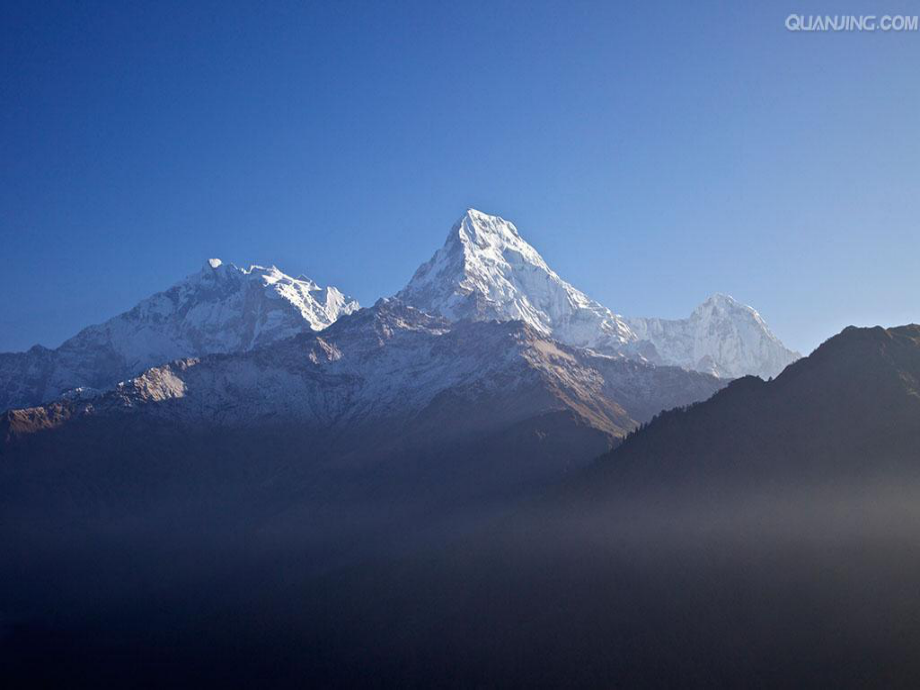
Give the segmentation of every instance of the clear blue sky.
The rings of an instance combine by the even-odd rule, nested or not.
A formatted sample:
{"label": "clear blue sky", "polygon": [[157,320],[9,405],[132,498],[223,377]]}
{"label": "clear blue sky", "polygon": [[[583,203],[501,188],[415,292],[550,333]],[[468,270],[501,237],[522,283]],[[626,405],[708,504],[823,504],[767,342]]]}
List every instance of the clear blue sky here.
{"label": "clear blue sky", "polygon": [[192,272],[212,255],[241,264],[266,263],[336,285],[368,304],[399,289],[442,242],[451,223],[470,205],[511,219],[562,276],[620,314],[682,317],[711,292],[723,291],[757,307],[787,345],[806,351],[847,324],[891,324],[920,320],[920,34],[793,34],[783,28],[787,13],[920,13],[917,3],[616,2],[283,2],[21,3],[5,1],[0,14],[0,351],[57,344],[83,326],[106,319]]}

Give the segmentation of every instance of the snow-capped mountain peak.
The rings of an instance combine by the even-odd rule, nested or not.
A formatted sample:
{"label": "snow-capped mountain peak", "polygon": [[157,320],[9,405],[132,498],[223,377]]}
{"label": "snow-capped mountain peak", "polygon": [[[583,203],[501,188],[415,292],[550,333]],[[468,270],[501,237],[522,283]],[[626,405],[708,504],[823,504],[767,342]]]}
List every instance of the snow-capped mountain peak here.
{"label": "snow-capped mountain peak", "polygon": [[[273,265],[268,267],[252,265],[245,269],[213,257],[207,261],[200,273],[191,276],[164,293],[160,293],[140,303],[139,307],[148,303],[162,303],[162,298],[178,290],[179,296],[177,308],[182,309],[184,304],[191,302],[212,301],[214,297],[226,296],[249,289],[265,291],[267,297],[273,298],[279,297],[297,311],[311,330],[321,330],[335,321],[340,315],[350,313],[360,307],[356,301],[344,295],[335,287],[322,288],[314,281],[302,274],[294,279]],[[304,329],[301,324],[295,322],[289,336]],[[174,302],[174,296],[170,296],[168,302]]]}
{"label": "snow-capped mountain peak", "polygon": [[711,295],[698,306],[694,311],[701,313],[708,311],[716,311],[726,313],[735,310],[747,313],[760,320],[760,316],[753,308],[738,301],[729,294],[717,292]]}
{"label": "snow-capped mountain peak", "polygon": [[86,328],[54,350],[0,354],[0,408],[33,405],[58,396],[66,390],[79,387],[104,388],[153,366],[176,359],[252,350],[306,331],[323,330],[343,315],[358,310],[359,304],[333,287],[322,288],[310,279],[290,277],[275,267],[252,266],[244,269],[212,257],[204,263],[202,269],[164,291],[143,300],[130,310],[104,323]]}
{"label": "snow-capped mountain peak", "polygon": [[476,320],[522,320],[539,332],[575,346],[617,351],[636,338],[619,317],[560,278],[546,263],[538,251],[525,241],[514,224],[500,217],[469,209],[453,226],[443,247],[427,262],[418,269],[409,284],[397,296],[405,302],[423,311],[453,319],[469,318]]}
{"label": "snow-capped mountain peak", "polygon": [[477,252],[484,253],[489,251],[502,253],[510,250],[519,252],[531,263],[546,267],[545,263],[537,251],[522,238],[514,224],[498,216],[489,215],[474,209],[470,208],[454,225],[448,237],[448,246],[452,241],[458,242],[473,255]]}
{"label": "snow-capped mountain peak", "polygon": [[767,378],[777,375],[789,364],[799,358],[800,354],[788,349],[771,331],[759,313],[751,307],[739,302],[727,294],[715,293],[699,305],[687,319],[628,318],[627,322],[639,338],[652,344],[656,354],[662,361],[679,365],[685,368],[713,373],[721,377],[732,378],[752,374]]}
{"label": "snow-capped mountain peak", "polygon": [[753,308],[736,300],[730,295],[723,293],[714,293],[697,307],[691,314],[691,318],[703,320],[709,320],[721,318],[731,318],[750,321],[765,330],[770,339],[780,342],[769,330],[761,315]]}

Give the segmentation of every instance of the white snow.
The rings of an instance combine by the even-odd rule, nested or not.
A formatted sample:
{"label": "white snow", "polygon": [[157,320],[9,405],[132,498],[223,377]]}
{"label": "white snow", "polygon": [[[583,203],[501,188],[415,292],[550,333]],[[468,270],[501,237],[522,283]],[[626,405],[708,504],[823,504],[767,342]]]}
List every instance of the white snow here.
{"label": "white snow", "polygon": [[88,327],[53,351],[39,350],[0,357],[0,409],[28,406],[59,397],[65,391],[77,388],[107,388],[148,368],[181,358],[247,351],[305,332],[323,330],[343,315],[357,311],[359,304],[333,287],[322,288],[310,279],[294,279],[274,267],[252,266],[244,269],[212,258],[205,263],[201,271],[186,278],[165,291],[144,299],[132,309],[102,324]]}
{"label": "white snow", "polygon": [[727,295],[716,293],[700,305],[687,319],[671,320],[652,318],[628,318],[627,322],[639,338],[652,344],[661,361],[700,371],[706,371],[724,378],[733,378],[751,374],[768,378],[776,375],[801,355],[790,350],[771,332],[758,312]]}

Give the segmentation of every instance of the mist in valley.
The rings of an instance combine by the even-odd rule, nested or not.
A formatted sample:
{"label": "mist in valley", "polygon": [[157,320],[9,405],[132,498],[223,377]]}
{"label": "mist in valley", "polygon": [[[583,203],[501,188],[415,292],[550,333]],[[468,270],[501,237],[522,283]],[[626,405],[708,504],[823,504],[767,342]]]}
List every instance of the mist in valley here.
{"label": "mist in valley", "polygon": [[[583,685],[674,684],[704,686],[732,683],[853,685],[908,684],[918,671],[914,653],[920,634],[920,477],[912,475],[808,486],[772,485],[715,495],[690,489],[591,495],[569,486],[520,499],[510,511],[468,506],[441,520],[377,531],[375,540],[338,560],[328,543],[353,544],[354,531],[326,535],[320,544],[308,525],[269,535],[250,528],[196,530],[188,523],[162,524],[156,532],[121,530],[50,534],[37,529],[4,532],[3,598],[4,672],[76,683],[138,679],[245,684],[267,679],[277,683],[327,685]],[[373,524],[380,516],[370,509],[356,521]]]}

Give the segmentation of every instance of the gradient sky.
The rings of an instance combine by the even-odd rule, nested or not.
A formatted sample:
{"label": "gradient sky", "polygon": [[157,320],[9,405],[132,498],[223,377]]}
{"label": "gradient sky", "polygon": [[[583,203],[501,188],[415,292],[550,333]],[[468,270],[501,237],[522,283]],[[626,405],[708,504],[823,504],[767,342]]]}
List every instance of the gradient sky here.
{"label": "gradient sky", "polygon": [[918,14],[920,5],[904,2],[765,3],[611,2],[270,2],[53,3],[5,1],[0,14],[0,351],[58,344],[83,326],[104,320],[198,269],[212,255],[238,264],[263,263],[335,285],[367,304],[398,290],[443,241],[451,224],[469,205],[511,219],[561,276],[620,314],[683,317],[711,292],[722,291],[756,307],[786,344],[806,352],[847,324],[894,324],[920,320],[920,33],[795,34],[783,27],[787,14]]}

